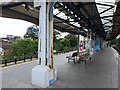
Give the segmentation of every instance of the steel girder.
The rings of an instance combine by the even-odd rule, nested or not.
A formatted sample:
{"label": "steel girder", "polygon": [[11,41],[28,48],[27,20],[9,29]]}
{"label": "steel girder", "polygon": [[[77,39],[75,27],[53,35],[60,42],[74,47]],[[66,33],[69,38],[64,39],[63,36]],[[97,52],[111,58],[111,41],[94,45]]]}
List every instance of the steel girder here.
{"label": "steel girder", "polygon": [[[75,4],[71,2],[71,4],[69,3],[65,3],[65,4],[68,8],[70,10],[74,13],[72,14],[78,15],[76,16],[82,20],[79,20],[80,25],[82,21],[82,24],[86,25],[84,26],[88,28],[86,29],[90,29],[94,31],[93,24],[92,26],[91,22],[87,19],[86,18],[82,13],[80,10],[80,6],[73,5]],[[105,32],[103,32],[99,31],[101,32],[97,31],[100,33],[96,33],[101,37],[104,37],[105,36]]]}

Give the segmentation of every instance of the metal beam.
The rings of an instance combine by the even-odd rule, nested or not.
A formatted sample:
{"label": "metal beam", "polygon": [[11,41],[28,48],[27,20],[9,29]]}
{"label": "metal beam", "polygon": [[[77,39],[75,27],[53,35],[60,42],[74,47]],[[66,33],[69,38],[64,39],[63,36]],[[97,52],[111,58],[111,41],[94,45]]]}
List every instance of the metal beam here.
{"label": "metal beam", "polygon": [[[70,21],[68,20],[64,20],[66,21],[58,22],[53,22],[56,23],[61,23],[66,22],[64,23],[70,22],[74,22],[75,23],[81,20]],[[56,16],[56,15],[55,14],[55,16]]]}
{"label": "metal beam", "polygon": [[15,7],[20,5],[25,4],[25,8],[29,8],[28,7],[26,2],[18,2],[16,3],[11,4],[9,5],[1,7],[4,8],[10,8]]}
{"label": "metal beam", "polygon": [[111,7],[115,5],[112,5],[100,3],[95,3],[98,5],[106,6],[110,6]]}
{"label": "metal beam", "polygon": [[77,29],[81,30],[85,32],[86,34],[86,31],[82,29],[84,28],[75,26],[74,25],[69,23],[65,20],[61,18],[54,15],[54,19],[55,18],[63,22],[67,22],[65,23],[76,28]]}
{"label": "metal beam", "polygon": [[74,34],[80,34],[84,36],[86,36],[86,34],[84,33],[76,33],[76,31],[69,30],[58,26],[54,25],[54,28],[58,29],[62,32],[66,32]]}
{"label": "metal beam", "polygon": [[113,21],[110,19],[101,18],[104,20],[107,20],[111,22]]}
{"label": "metal beam", "polygon": [[110,23],[112,22],[105,22],[103,25]]}
{"label": "metal beam", "polygon": [[107,26],[107,25],[103,27],[120,27],[120,25],[117,25]]}
{"label": "metal beam", "polygon": [[113,6],[111,6],[111,7],[99,13],[100,14],[102,14],[108,11],[113,8],[115,7]]}
{"label": "metal beam", "polygon": [[37,18],[27,15],[24,14],[13,10],[7,8],[3,8],[2,11],[2,16],[8,18],[19,19],[31,22],[37,25],[39,25],[39,20]]}
{"label": "metal beam", "polygon": [[[85,22],[88,26],[89,29],[94,30],[94,29],[91,23],[82,13],[79,7],[79,6],[74,5],[74,3],[72,1],[71,4],[70,3],[68,7],[77,15],[77,16],[81,18],[81,20]],[[99,36],[105,36],[104,30],[102,33],[101,31],[97,33]]]}
{"label": "metal beam", "polygon": [[87,27],[92,29],[92,25],[91,24],[85,17],[80,10],[81,9],[72,2],[70,3],[72,4],[67,4],[70,6],[68,6],[70,10],[72,10],[80,19],[81,17],[81,20],[85,22],[85,23],[89,26]]}
{"label": "metal beam", "polygon": [[116,16],[120,16],[120,14],[116,14],[118,15],[112,15],[100,17],[96,16],[98,17],[93,17],[89,18],[90,20],[95,19],[102,19],[112,17]]}

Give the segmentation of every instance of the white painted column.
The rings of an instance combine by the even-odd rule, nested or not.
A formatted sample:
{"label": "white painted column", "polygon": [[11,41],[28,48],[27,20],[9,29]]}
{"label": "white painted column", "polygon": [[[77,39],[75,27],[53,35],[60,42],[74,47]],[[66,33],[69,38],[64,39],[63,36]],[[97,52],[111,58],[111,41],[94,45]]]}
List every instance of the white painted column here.
{"label": "white painted column", "polygon": [[80,35],[78,35],[77,46],[77,51],[79,54],[80,50]]}
{"label": "white painted column", "polygon": [[[40,8],[39,21],[39,29],[40,27],[39,34],[39,40],[38,55],[39,53],[38,58],[39,56],[38,61],[38,62],[40,65],[35,66],[32,70],[32,78],[31,76],[32,84],[33,84],[37,86],[39,86],[43,88],[46,88],[47,87],[56,81],[57,77],[57,69],[55,68],[53,68],[53,17],[52,20],[49,20],[49,11],[52,3],[48,2],[49,3],[45,2],[39,2],[35,5],[36,7],[41,6]],[[47,64],[47,61],[49,61],[49,64]]]}
{"label": "white painted column", "polygon": [[89,29],[87,32],[87,38],[86,43],[88,43],[89,37]]}
{"label": "white painted column", "polygon": [[40,66],[41,62],[41,29],[39,27],[39,31],[38,40],[38,63]]}
{"label": "white painted column", "polygon": [[90,29],[90,53],[89,51],[90,55],[93,55],[93,50],[92,45],[93,47],[92,36],[92,31]]}
{"label": "white painted column", "polygon": [[32,84],[38,86],[42,88],[45,88],[49,86],[50,85],[49,83],[50,77],[49,79],[50,73],[50,69],[46,64],[46,57],[47,57],[46,53],[46,49],[47,45],[46,44],[47,40],[46,35],[47,31],[46,33],[47,29],[46,31],[46,2],[38,2],[41,7],[40,6],[39,17],[39,39],[38,54],[38,64],[41,64],[36,66],[32,69],[31,78],[31,80]]}
{"label": "white painted column", "polygon": [[90,29],[90,53],[92,49],[91,40],[92,42],[92,31]]}
{"label": "white painted column", "polygon": [[86,50],[88,54],[89,52],[89,47],[90,47],[89,43],[90,45],[89,40],[89,29],[87,32],[87,36],[86,45]]}
{"label": "white painted column", "polygon": [[46,65],[46,2],[41,2],[41,5],[39,17],[39,27],[41,30],[41,65]]}

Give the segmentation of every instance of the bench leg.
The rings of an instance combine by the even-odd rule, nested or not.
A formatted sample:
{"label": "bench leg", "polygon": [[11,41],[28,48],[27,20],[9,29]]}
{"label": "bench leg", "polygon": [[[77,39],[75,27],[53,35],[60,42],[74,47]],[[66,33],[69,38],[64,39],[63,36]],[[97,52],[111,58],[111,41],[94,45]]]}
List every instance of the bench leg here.
{"label": "bench leg", "polygon": [[74,62],[75,64],[75,60],[74,58]]}
{"label": "bench leg", "polygon": [[79,59],[79,64],[80,62],[80,57]]}
{"label": "bench leg", "polygon": [[85,59],[85,65],[87,63]]}
{"label": "bench leg", "polygon": [[91,62],[91,58],[90,56],[90,60]]}
{"label": "bench leg", "polygon": [[75,56],[73,59],[73,60],[75,64]]}
{"label": "bench leg", "polygon": [[68,59],[68,64],[69,62],[69,57]]}

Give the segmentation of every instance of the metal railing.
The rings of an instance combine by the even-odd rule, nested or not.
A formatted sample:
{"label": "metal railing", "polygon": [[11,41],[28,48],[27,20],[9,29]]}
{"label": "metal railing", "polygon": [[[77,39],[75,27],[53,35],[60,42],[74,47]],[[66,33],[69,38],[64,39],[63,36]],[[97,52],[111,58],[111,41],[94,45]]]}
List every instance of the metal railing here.
{"label": "metal railing", "polygon": [[[22,61],[26,62],[27,59],[30,59],[32,61],[33,58],[38,58],[38,55],[29,55],[31,56],[27,56],[18,58],[8,59],[0,60],[0,64],[5,64],[3,65],[8,66],[8,63],[12,63],[13,62],[15,64],[17,64],[18,61]],[[61,51],[54,53],[58,55],[60,54],[67,53],[69,53],[71,51],[75,51],[77,49],[70,49],[72,50]]]}
{"label": "metal railing", "polygon": [[69,53],[69,52],[77,50],[78,49],[70,49],[72,50],[60,51],[59,51],[54,54],[58,54]]}
{"label": "metal railing", "polygon": [[18,61],[22,61],[26,62],[27,59],[30,59],[32,61],[33,58],[37,58],[37,55],[34,55],[30,56],[22,57],[18,58],[8,59],[0,60],[0,64],[5,64],[5,66],[9,65],[7,64],[10,63],[14,62],[14,64],[17,64]]}

